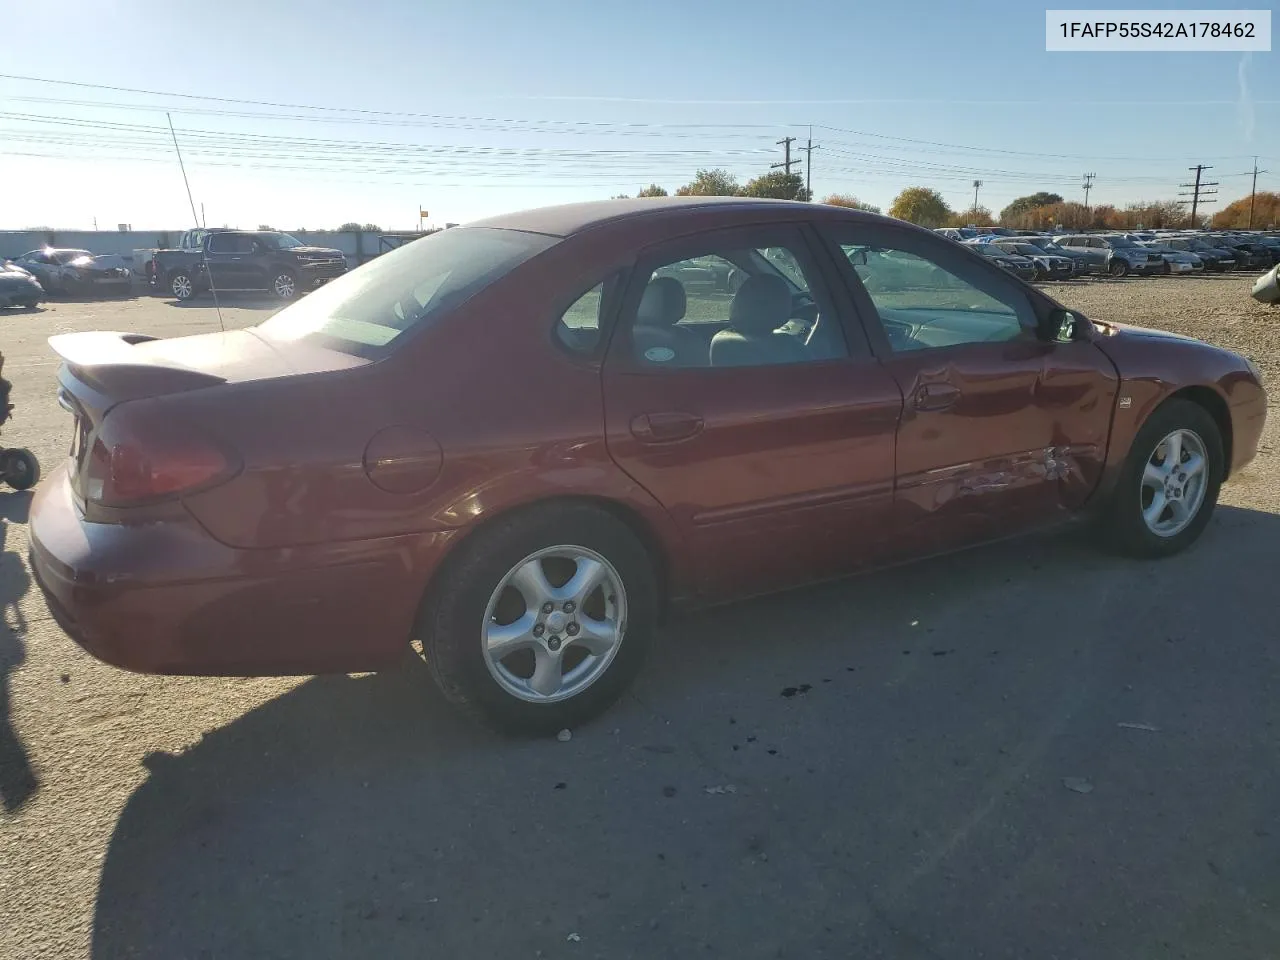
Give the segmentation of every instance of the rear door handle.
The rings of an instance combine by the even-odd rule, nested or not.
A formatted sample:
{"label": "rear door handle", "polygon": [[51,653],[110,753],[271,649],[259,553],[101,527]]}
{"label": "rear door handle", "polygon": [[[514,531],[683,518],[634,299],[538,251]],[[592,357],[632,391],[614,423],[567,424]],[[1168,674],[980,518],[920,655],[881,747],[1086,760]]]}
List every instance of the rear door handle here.
{"label": "rear door handle", "polygon": [[923,411],[937,411],[947,409],[954,405],[959,397],[960,390],[953,385],[940,383],[920,385],[913,395],[913,405],[915,409]]}
{"label": "rear door handle", "polygon": [[703,419],[696,415],[677,411],[639,414],[632,419],[630,426],[631,432],[634,437],[644,443],[657,443],[672,442],[687,439],[698,434],[703,429]]}

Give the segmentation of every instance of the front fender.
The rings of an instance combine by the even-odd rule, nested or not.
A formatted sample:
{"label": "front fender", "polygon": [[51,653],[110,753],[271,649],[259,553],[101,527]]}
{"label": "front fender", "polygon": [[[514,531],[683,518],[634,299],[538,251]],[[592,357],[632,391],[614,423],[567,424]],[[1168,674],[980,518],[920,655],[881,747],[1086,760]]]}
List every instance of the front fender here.
{"label": "front fender", "polygon": [[1111,358],[1122,376],[1112,419],[1111,439],[1099,495],[1104,495],[1112,489],[1139,430],[1162,403],[1179,394],[1205,406],[1223,428],[1228,477],[1238,471],[1254,457],[1266,417],[1266,395],[1261,385],[1240,356],[1193,339],[1159,331],[1106,324],[1095,343]]}

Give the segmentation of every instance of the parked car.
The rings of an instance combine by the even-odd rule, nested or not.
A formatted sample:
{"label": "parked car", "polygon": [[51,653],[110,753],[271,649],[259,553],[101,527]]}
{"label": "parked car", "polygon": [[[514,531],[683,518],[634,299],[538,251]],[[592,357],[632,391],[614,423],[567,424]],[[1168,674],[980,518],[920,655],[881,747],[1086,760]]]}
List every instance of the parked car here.
{"label": "parked car", "polygon": [[145,268],[146,277],[154,293],[173,294],[171,287],[171,275],[181,273],[191,277],[197,272],[202,253],[205,238],[213,233],[223,232],[228,228],[200,228],[183,232],[176,247],[153,250]]}
{"label": "parked car", "polygon": [[1164,272],[1168,275],[1190,274],[1196,272],[1202,272],[1206,266],[1204,260],[1196,254],[1186,251],[1181,251],[1167,245],[1164,241],[1152,240],[1143,240],[1139,245],[1160,255],[1164,262]]}
{"label": "parked car", "polygon": [[1030,281],[1036,279],[1038,271],[1036,265],[1028,258],[1018,255],[1009,253],[993,242],[986,242],[974,241],[966,245],[981,255],[991,260],[1003,269],[1026,281]]}
{"label": "parked car", "polygon": [[210,290],[266,290],[281,300],[287,300],[345,273],[348,267],[341,250],[306,245],[289,234],[273,231],[218,230],[199,234],[199,249],[157,252],[153,276],[162,277],[168,291],[178,300],[187,300]]}
{"label": "parked car", "polygon": [[965,227],[953,228],[955,227],[949,227],[945,228],[936,228],[934,232],[949,239],[959,242],[973,239],[977,237],[978,233],[975,228]]}
{"label": "parked car", "polygon": [[1034,267],[1034,280],[1060,280],[1069,278],[1075,273],[1074,263],[1071,258],[1065,256],[1050,254],[1039,247],[1027,242],[1021,242],[1019,241],[997,241],[992,244],[1011,256],[1017,256],[1031,261]]}
{"label": "parked car", "polygon": [[[503,216],[424,237],[338,279],[252,328],[170,339],[107,332],[55,335],[61,403],[73,413],[72,454],[39,487],[30,511],[31,569],[59,625],[97,658],[142,672],[236,675],[372,671],[400,662],[413,636],[444,696],[502,728],[530,733],[572,727],[602,710],[634,680],[665,611],[771,591],[1039,528],[1069,518],[1094,521],[1108,543],[1135,556],[1167,557],[1195,542],[1209,521],[1222,483],[1255,457],[1268,406],[1257,367],[1232,351],[1164,333],[1091,320],[955,243],[900,221],[826,205],[725,198],[667,198],[568,205]],[[748,275],[731,300],[686,291],[663,267],[715,255]],[[912,286],[875,282],[898,262],[919,264]],[[781,249],[799,266],[796,283],[768,255]]]}
{"label": "parked car", "polygon": [[117,255],[95,256],[87,250],[47,247],[25,253],[14,261],[20,267],[33,274],[47,293],[66,295],[94,294],[113,295],[127,294],[131,291],[132,278],[123,258]]}
{"label": "parked car", "polygon": [[44,289],[35,277],[26,270],[9,261],[1,261],[0,266],[0,307],[24,307],[32,309],[45,299]]}
{"label": "parked car", "polygon": [[1057,256],[1065,256],[1073,262],[1073,276],[1079,277],[1092,273],[1099,272],[1102,268],[1097,264],[1083,251],[1059,245],[1052,237],[1045,235],[1039,235],[1024,238],[1025,242],[1037,247],[1045,253]]}
{"label": "parked car", "polygon": [[1221,272],[1235,267],[1237,263],[1236,252],[1228,249],[1214,246],[1196,237],[1175,236],[1162,238],[1161,243],[1173,250],[1192,253],[1199,257],[1208,271]]}
{"label": "parked car", "polygon": [[1093,262],[1114,277],[1123,277],[1131,273],[1146,275],[1164,272],[1164,261],[1160,256],[1123,237],[1111,235],[1085,235],[1075,234],[1055,237],[1057,243],[1072,250],[1084,253]]}
{"label": "parked car", "polygon": [[1270,248],[1239,238],[1232,234],[1204,234],[1205,240],[1230,250],[1235,254],[1237,268],[1248,269],[1273,266],[1275,262],[1272,257]]}

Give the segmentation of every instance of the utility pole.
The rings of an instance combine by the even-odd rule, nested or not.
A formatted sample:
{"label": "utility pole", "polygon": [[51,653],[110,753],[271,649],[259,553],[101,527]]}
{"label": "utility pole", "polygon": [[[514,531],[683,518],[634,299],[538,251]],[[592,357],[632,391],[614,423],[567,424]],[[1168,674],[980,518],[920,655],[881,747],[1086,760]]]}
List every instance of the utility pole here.
{"label": "utility pole", "polygon": [[1086,173],[1083,180],[1084,202],[1085,211],[1088,212],[1089,206],[1088,196],[1092,186],[1092,182],[1096,177],[1096,173]]}
{"label": "utility pole", "polygon": [[972,184],[974,188],[974,196],[973,209],[975,213],[978,208],[978,193],[979,189],[983,184],[983,180],[975,179]]}
{"label": "utility pole", "polygon": [[821,147],[812,143],[812,127],[810,127],[806,146],[797,148],[805,152],[806,156],[805,188],[810,200],[812,200],[811,179],[811,170],[812,150]]}
{"label": "utility pole", "polygon": [[1252,176],[1252,184],[1250,198],[1250,204],[1248,222],[1248,229],[1252,230],[1254,222],[1254,209],[1256,194],[1257,177],[1260,172],[1264,173],[1269,172],[1264,170],[1260,171],[1257,165],[1257,158],[1255,155]]}
{"label": "utility pole", "polygon": [[783,163],[772,164],[770,169],[784,168],[786,174],[791,175],[791,167],[799,160],[792,160],[791,155],[791,145],[797,138],[789,136],[776,142],[777,145],[784,145],[785,153],[785,159]]}
{"label": "utility pole", "polygon": [[[1204,198],[1216,195],[1217,191],[1206,188],[1219,186],[1218,182],[1206,182],[1202,180],[1204,170],[1213,169],[1210,165],[1199,164],[1188,169],[1195,172],[1195,179],[1193,183],[1183,183],[1178,186],[1191,189],[1192,193],[1188,194],[1184,192],[1178,195],[1191,197],[1191,220],[1193,229],[1198,226],[1197,213],[1199,205],[1216,202],[1215,200]],[[1188,201],[1178,201],[1183,204]]]}

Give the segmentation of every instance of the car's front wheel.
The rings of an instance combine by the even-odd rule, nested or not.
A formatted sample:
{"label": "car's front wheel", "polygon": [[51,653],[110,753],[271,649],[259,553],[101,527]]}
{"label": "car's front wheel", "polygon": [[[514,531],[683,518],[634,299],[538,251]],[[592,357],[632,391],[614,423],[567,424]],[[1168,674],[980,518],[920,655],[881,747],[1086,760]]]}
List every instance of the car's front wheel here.
{"label": "car's front wheel", "polygon": [[297,279],[293,274],[287,271],[282,271],[273,278],[271,286],[272,292],[278,299],[286,301],[294,299],[298,291]]}
{"label": "car's front wheel", "polygon": [[482,530],[462,545],[424,601],[417,631],[429,669],[446,698],[495,728],[514,734],[543,734],[580,724],[607,709],[636,677],[647,652],[656,621],[657,587],[650,554],[628,527],[611,514],[588,505],[558,504],[525,511]]}
{"label": "car's front wheel", "polygon": [[1126,276],[1129,272],[1129,263],[1121,258],[1116,257],[1111,260],[1109,266],[1109,272],[1112,277],[1120,278]]}
{"label": "car's front wheel", "polygon": [[1139,431],[1123,467],[1102,527],[1114,547],[1129,555],[1147,558],[1167,557],[1186,548],[1200,536],[1214,511],[1225,470],[1222,438],[1217,424],[1204,408],[1189,400],[1171,399],[1158,408]]}

